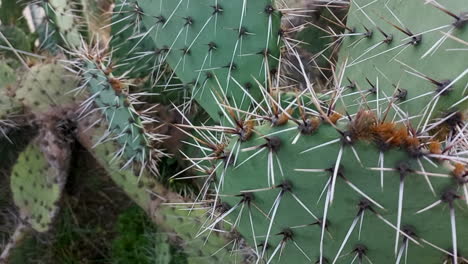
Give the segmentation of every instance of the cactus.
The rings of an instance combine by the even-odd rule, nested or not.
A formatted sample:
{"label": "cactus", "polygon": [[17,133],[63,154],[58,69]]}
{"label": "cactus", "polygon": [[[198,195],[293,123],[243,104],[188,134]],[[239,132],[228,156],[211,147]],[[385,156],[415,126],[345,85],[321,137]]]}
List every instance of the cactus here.
{"label": "cactus", "polygon": [[[87,1],[39,1],[46,10],[46,21],[37,30],[43,44],[50,40],[49,48],[61,58],[28,60],[33,54],[23,53],[22,67],[0,64],[0,101],[0,130],[7,138],[10,132],[6,124],[30,125],[39,135],[20,156],[13,169],[11,188],[23,222],[37,231],[44,232],[52,225],[52,217],[38,219],[38,214],[55,215],[71,155],[71,145],[76,139],[88,150],[122,190],[151,216],[152,220],[171,234],[171,241],[183,247],[190,263],[285,263],[402,263],[404,258],[411,263],[467,263],[468,228],[462,224],[468,218],[465,201],[468,194],[466,147],[467,72],[465,63],[468,20],[462,0],[440,4],[434,1],[351,1],[347,15],[331,13],[334,1],[315,1],[314,6],[326,5],[326,25],[316,25],[309,32],[325,29],[331,41],[319,41],[310,36],[297,35],[295,25],[281,28],[281,18],[286,24],[290,10],[281,3],[280,9],[270,0],[206,0],[200,1],[144,0],[116,1],[109,30],[111,37],[110,46],[106,45],[107,33],[92,30],[90,16],[78,17],[92,6]],[[168,135],[161,135],[154,111],[156,104],[140,102],[142,98],[152,102],[170,102],[176,111],[187,115],[176,128],[188,135],[187,129],[192,129],[190,151],[180,150],[191,164],[174,175],[171,180],[186,172],[200,192],[196,199],[180,196],[168,188],[169,182],[157,172],[162,157],[169,158],[160,147]],[[30,51],[27,47],[21,49],[19,39],[33,39],[28,32],[8,35],[7,52],[0,54],[12,60],[21,57],[10,49]],[[51,193],[31,185],[49,179],[33,167],[49,168],[49,176],[59,176]],[[191,118],[193,98],[212,118],[203,121]],[[310,56],[293,37],[306,40],[321,57]],[[168,99],[165,94],[174,84],[186,98]],[[48,200],[47,211],[28,202],[33,198]],[[323,66],[320,83],[315,82],[314,65]],[[310,14],[310,10],[292,10],[292,14]],[[14,120],[15,113],[24,113],[24,120]],[[337,1],[341,12],[347,1]],[[302,85],[289,86],[291,78]],[[17,244],[15,238],[5,254]]]}
{"label": "cactus", "polygon": [[468,36],[468,18],[464,1],[453,1],[441,4],[434,2],[426,4],[416,1],[406,3],[403,9],[398,1],[390,1],[382,7],[367,0],[353,3],[349,12],[346,36],[343,41],[343,47],[340,51],[340,62],[342,82],[338,91],[343,99],[337,103],[337,111],[355,113],[364,104],[373,109],[378,108],[383,115],[391,101],[395,106],[389,108],[388,118],[397,115],[397,119],[409,119],[414,126],[425,131],[429,121],[450,111],[463,110],[467,105],[465,85],[468,81],[468,73],[465,62],[457,58],[464,55],[463,51],[452,51],[463,47],[462,43],[449,39],[449,35],[465,40]]}
{"label": "cactus", "polygon": [[[461,199],[466,184],[464,179],[455,174],[456,169],[436,160],[428,162],[424,157],[432,157],[428,149],[416,149],[409,143],[417,139],[398,129],[387,130],[389,123],[380,124],[372,112],[363,112],[347,125],[338,124],[338,128],[313,120],[308,128],[290,121],[283,126],[271,128],[270,124],[252,128],[256,135],[244,142],[236,137],[232,139],[228,148],[220,154],[216,185],[222,201],[229,204],[227,213],[221,215],[211,224],[205,226],[204,233],[213,228],[213,224],[223,220],[229,221],[250,243],[260,257],[269,262],[280,263],[293,261],[297,263],[319,262],[321,256],[329,261],[324,263],[347,263],[356,258],[367,258],[374,263],[388,263],[405,256],[410,263],[420,261],[426,262],[450,257],[454,246],[458,246],[458,253],[462,256],[468,230],[461,224],[468,216],[463,208],[467,205]],[[396,136],[387,147],[383,142],[389,135]],[[452,231],[459,235],[451,237]],[[299,135],[297,142],[291,143]],[[428,205],[436,206],[429,209]]]}
{"label": "cactus", "polygon": [[[259,86],[267,87],[271,72],[276,68],[279,51],[278,43],[280,14],[275,9],[271,0],[253,1],[215,1],[207,0],[200,2],[159,0],[161,1],[137,1],[143,13],[143,23],[147,29],[147,33],[153,40],[158,49],[160,58],[167,61],[179,78],[187,85],[193,87],[192,96],[210,115],[213,119],[218,120],[223,116],[222,109],[212,102],[218,100],[219,96],[228,98],[231,104],[245,110],[249,109],[251,98],[260,98],[262,93]],[[247,89],[250,96],[246,96]]]}
{"label": "cactus", "polygon": [[97,110],[102,112],[105,120],[107,120],[107,131],[104,132],[104,136],[100,135],[100,141],[95,143],[98,144],[111,136],[115,137],[121,148],[122,149],[115,150],[118,156],[123,156],[124,160],[128,161],[123,168],[137,164],[136,172],[139,176],[145,168],[149,168],[157,173],[156,163],[160,156],[161,152],[150,147],[155,141],[162,140],[156,135],[147,130],[144,125],[151,120],[142,113],[138,112],[135,108],[137,102],[138,95],[133,96],[128,94],[128,87],[120,80],[105,72],[108,68],[103,64],[86,59],[83,63],[83,76],[89,90],[90,98],[82,103],[83,111],[85,114],[93,103],[97,106]]}
{"label": "cactus", "polygon": [[48,1],[43,1],[42,5],[46,13],[47,22],[52,30],[51,34],[54,35],[54,31],[60,36],[60,40],[66,45],[72,49],[78,48],[81,44],[81,40],[79,14],[76,14],[76,7],[78,3],[74,1],[56,0],[52,0]]}
{"label": "cactus", "polygon": [[67,106],[74,104],[81,99],[79,96],[75,97],[71,92],[78,84],[78,80],[74,74],[68,71],[56,61],[50,63],[38,64],[30,68],[28,73],[22,77],[14,91],[15,90],[13,97],[20,102],[32,113],[43,112],[57,106]]}
{"label": "cactus", "polygon": [[[296,102],[286,106],[274,96],[264,98],[268,103],[259,112],[252,112],[245,117],[236,113],[232,126],[220,128],[194,127],[198,132],[206,130],[223,131],[222,135],[215,137],[203,133],[204,142],[218,142],[204,159],[214,160],[217,170],[207,182],[213,182],[216,202],[229,204],[224,213],[218,214],[211,223],[204,226],[203,233],[213,229],[218,222],[227,221],[247,239],[256,252],[257,258],[268,263],[347,263],[355,261],[374,263],[402,263],[404,258],[411,263],[436,261],[466,262],[466,227],[460,224],[467,219],[464,198],[467,194],[467,181],[463,158],[457,158],[457,151],[449,152],[454,146],[453,136],[463,137],[466,103],[466,72],[460,60],[442,71],[437,64],[455,57],[442,50],[435,52],[431,57],[423,56],[441,37],[430,31],[422,34],[409,36],[406,40],[389,47],[381,40],[377,40],[370,30],[396,34],[388,17],[396,16],[407,25],[431,16],[431,23],[418,23],[417,32],[422,32],[443,22],[452,35],[462,40],[466,32],[466,19],[464,13],[454,18],[444,13],[445,7],[427,5],[417,2],[408,3],[409,8],[401,8],[402,4],[395,1],[385,4],[384,15],[380,5],[370,1],[359,3],[355,1],[351,6],[346,28],[351,31],[343,35],[338,68],[333,79],[336,88],[330,91],[331,99],[320,100],[318,95],[313,89],[302,64],[299,69],[307,84],[306,91],[310,96],[300,93]],[[396,46],[408,48],[396,57],[390,50]],[[417,66],[427,72],[440,77],[428,77],[412,69]],[[383,50],[364,52],[380,41]],[[250,116],[269,121],[254,126]],[[462,5],[460,0],[445,8],[455,10]],[[281,113],[276,120],[264,113],[276,111]],[[443,48],[460,48],[460,43],[451,42]],[[415,14],[416,5],[431,11]],[[452,79],[438,85],[437,81],[444,75]],[[304,101],[312,102],[314,109],[303,107]],[[370,83],[372,89],[364,89],[366,83]],[[419,43],[421,36],[428,41]],[[424,122],[424,126],[417,126],[418,122]],[[448,40],[443,37],[439,44]],[[344,86],[347,79],[351,85]],[[393,68],[390,63],[398,63]]]}
{"label": "cactus", "polygon": [[11,57],[16,56],[14,51],[12,49],[29,52],[31,49],[31,41],[28,35],[20,28],[15,26],[1,25],[0,28],[0,45],[4,47],[0,51],[0,55],[5,55]]}
{"label": "cactus", "polygon": [[222,247],[231,242],[230,236],[214,235],[201,238],[196,238],[196,230],[193,229],[201,223],[208,221],[202,210],[200,211],[196,209],[189,217],[186,212],[190,209],[182,198],[176,194],[168,191],[165,187],[155,180],[154,176],[146,170],[137,174],[131,169],[121,169],[125,164],[125,159],[120,157],[114,157],[118,151],[119,145],[112,142],[106,142],[98,144],[100,137],[104,132],[107,129],[105,125],[98,125],[92,126],[99,117],[95,114],[90,116],[82,121],[78,128],[78,140],[94,155],[97,160],[106,170],[117,185],[128,194],[130,198],[134,201],[149,214],[160,227],[169,232],[174,232],[175,236],[172,240],[184,249],[189,258],[194,260],[189,263],[217,263],[220,258],[233,263],[235,259],[239,257],[237,254],[232,254],[226,249]]}
{"label": "cactus", "polygon": [[64,142],[55,135],[56,132],[44,131],[36,141],[29,145],[24,152],[21,153],[12,171],[11,186],[14,202],[18,206],[21,218],[25,221],[35,230],[39,232],[46,232],[51,226],[53,219],[57,214],[59,208],[58,204],[66,180],[66,176],[68,172],[70,153],[69,143]]}
{"label": "cactus", "polygon": [[3,129],[5,129],[12,126],[11,120],[7,120],[14,114],[15,114],[21,110],[21,105],[15,100],[10,97],[11,89],[12,84],[16,81],[16,75],[13,69],[12,69],[5,63],[1,63],[0,66],[0,130],[3,135]]}

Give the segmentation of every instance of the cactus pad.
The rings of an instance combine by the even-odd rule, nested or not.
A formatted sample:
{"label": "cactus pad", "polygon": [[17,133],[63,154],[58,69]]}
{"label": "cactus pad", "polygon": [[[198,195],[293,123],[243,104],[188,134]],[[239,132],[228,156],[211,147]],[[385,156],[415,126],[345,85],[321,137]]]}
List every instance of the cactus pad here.
{"label": "cactus pad", "polygon": [[348,30],[340,51],[341,81],[338,92],[342,98],[337,104],[337,110],[343,114],[345,110],[352,114],[363,105],[378,110],[383,117],[388,108],[388,120],[411,120],[414,127],[422,131],[430,127],[431,118],[466,108],[468,104],[467,95],[468,71],[465,60],[459,56],[466,57],[466,46],[452,38],[468,39],[468,8],[465,0],[427,3],[419,1],[404,2],[400,1],[390,1],[380,4],[376,1],[352,1],[347,22]]}
{"label": "cactus pad", "polygon": [[42,40],[46,41],[49,37],[55,40],[49,43],[62,43],[71,49],[75,49],[81,46],[80,21],[80,16],[76,13],[78,4],[73,0],[40,0],[45,11],[46,15],[46,19],[44,22],[44,26],[48,29],[42,28],[42,32],[44,33]]}
{"label": "cactus pad", "polygon": [[[179,243],[182,241],[181,247],[191,260],[190,263],[218,263],[218,259],[231,260],[226,263],[235,263],[234,259],[240,256],[233,255],[227,250],[220,249],[230,242],[226,236],[216,234],[197,238],[195,228],[202,222],[207,222],[204,210],[196,210],[189,215],[188,211],[190,203],[185,201],[178,195],[169,191],[160,183],[155,180],[154,176],[149,173],[145,170],[139,178],[131,169],[121,169],[125,163],[125,159],[115,157],[119,147],[118,143],[110,141],[92,146],[99,142],[100,135],[106,130],[105,125],[89,127],[97,119],[96,115],[91,115],[87,118],[81,121],[79,127],[79,141],[95,156],[98,161],[106,170],[117,185],[134,201],[150,215],[155,221],[160,226],[167,232],[174,232],[178,239],[174,239],[174,242]],[[170,204],[178,204],[175,208]]]}
{"label": "cactus pad", "polygon": [[53,220],[59,209],[59,203],[66,180],[68,171],[71,152],[69,144],[56,137],[52,131],[43,131],[38,138],[33,141],[20,155],[17,162],[13,167],[11,181],[11,188],[15,204],[19,209],[20,217],[30,225],[35,230],[39,232],[46,232],[51,226]]}
{"label": "cactus pad", "polygon": [[246,95],[247,91],[255,98],[261,97],[260,85],[267,88],[270,72],[274,71],[278,62],[279,48],[280,13],[275,9],[271,0],[248,1],[212,0],[195,1],[179,0],[161,0],[155,1],[141,0],[137,2],[143,13],[143,23],[147,29],[147,33],[154,41],[160,57],[167,60],[172,69],[181,80],[192,89],[192,96],[210,115],[213,119],[218,120],[223,116],[220,108],[212,102],[225,100],[241,109],[247,110],[250,106],[251,98]]}
{"label": "cactus pad", "polygon": [[155,55],[156,49],[150,35],[145,35],[146,29],[141,20],[141,16],[136,0],[131,1],[119,0],[115,5],[113,14],[111,31],[112,37],[110,44],[113,49],[112,57],[116,65],[115,74],[119,75],[128,71],[127,77],[141,77],[146,76],[154,71],[158,71],[158,63]]}
{"label": "cactus pad", "polygon": [[16,94],[15,99],[21,102],[32,112],[48,110],[51,106],[66,105],[75,103],[81,97],[75,97],[71,92],[78,84],[78,79],[73,74],[58,63],[50,63],[48,64],[39,64],[32,67],[22,79],[19,85],[16,89]]}
{"label": "cactus pad", "polygon": [[16,80],[16,75],[13,69],[12,69],[5,63],[0,63],[0,120],[4,120],[8,118],[12,114],[17,113],[21,108],[20,104],[15,100],[11,98],[11,89]]}
{"label": "cactus pad", "polygon": [[213,224],[205,225],[205,232],[215,228],[215,222],[227,221],[234,226],[256,251],[258,256],[271,263],[320,263],[321,255],[324,263],[349,263],[354,259],[369,260],[373,263],[402,263],[404,257],[410,263],[428,263],[452,259],[453,254],[458,254],[460,264],[467,259],[468,229],[463,223],[468,220],[466,203],[462,198],[466,189],[466,176],[445,162],[436,159],[425,143],[405,132],[407,128],[385,123],[378,123],[371,111],[361,111],[351,123],[338,122],[336,129],[328,124],[318,125],[317,120],[310,122],[310,127],[290,122],[277,128],[266,125],[253,127],[254,135],[243,142],[234,137],[225,151],[217,153],[219,162],[215,180],[219,198],[228,205]]}

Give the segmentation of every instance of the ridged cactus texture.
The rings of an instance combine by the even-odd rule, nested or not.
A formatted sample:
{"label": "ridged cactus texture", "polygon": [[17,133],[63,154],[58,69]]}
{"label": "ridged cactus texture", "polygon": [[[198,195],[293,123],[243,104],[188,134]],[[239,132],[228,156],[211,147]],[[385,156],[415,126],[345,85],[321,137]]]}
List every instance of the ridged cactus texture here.
{"label": "ridged cactus texture", "polygon": [[125,90],[127,87],[118,79],[106,74],[103,69],[104,65],[90,61],[84,61],[84,79],[87,85],[90,98],[81,104],[85,113],[91,106],[96,105],[98,111],[101,111],[103,116],[99,121],[102,125],[106,120],[109,126],[101,137],[101,141],[95,142],[98,144],[109,138],[115,137],[122,148],[115,152],[116,157],[123,157],[123,159],[128,161],[128,164],[124,164],[124,168],[135,164],[139,164],[139,168],[134,168],[141,173],[146,168],[152,168],[156,171],[156,162],[158,157],[158,153],[153,153],[152,145],[155,141],[159,140],[156,135],[152,135],[145,130],[143,116],[138,113],[133,104],[137,97],[131,98]]}
{"label": "ridged cactus texture", "polygon": [[225,101],[247,111],[251,106],[252,98],[260,99],[263,87],[268,87],[270,71],[275,71],[278,64],[279,52],[280,14],[275,8],[271,0],[251,1],[206,0],[197,2],[181,0],[176,1],[168,0],[149,1],[143,0],[137,2],[142,12],[142,21],[147,30],[146,34],[154,40],[160,58],[167,61],[177,76],[187,86],[192,88],[192,97],[216,120],[224,118],[223,109],[219,104],[212,104],[217,101],[221,104]]}

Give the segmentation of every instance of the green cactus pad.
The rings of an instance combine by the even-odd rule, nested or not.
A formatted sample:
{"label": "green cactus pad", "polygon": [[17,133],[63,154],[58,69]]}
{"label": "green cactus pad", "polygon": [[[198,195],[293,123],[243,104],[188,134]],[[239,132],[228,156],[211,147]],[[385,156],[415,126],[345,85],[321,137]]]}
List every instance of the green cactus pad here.
{"label": "green cactus pad", "polygon": [[[384,2],[366,0],[352,3],[347,22],[348,34],[355,35],[344,38],[340,52],[340,62],[338,66],[344,74],[340,86],[342,97],[337,103],[337,111],[353,113],[363,105],[379,111],[383,117],[385,110],[390,107],[387,121],[394,118],[398,120],[410,119],[415,128],[428,128],[431,118],[444,116],[449,111],[466,109],[468,105],[467,92],[468,75],[466,46],[449,37],[468,40],[467,6],[465,0],[449,1],[442,3],[444,9],[459,17],[457,19],[434,6],[438,2],[428,3],[421,1],[390,1]],[[388,104],[394,104],[391,108]]]}
{"label": "green cactus pad", "polygon": [[[467,258],[468,226],[463,224],[468,220],[467,205],[461,198],[466,184],[463,179],[454,177],[447,164],[431,158],[431,154],[424,148],[415,150],[407,145],[412,139],[400,131],[393,132],[395,147],[376,143],[376,136],[384,136],[381,131],[372,136],[357,129],[358,124],[365,124],[365,118],[348,125],[338,122],[337,127],[341,132],[329,125],[322,125],[304,134],[299,133],[299,129],[304,129],[291,122],[279,127],[264,125],[255,127],[256,135],[244,143],[233,138],[216,175],[220,199],[229,204],[232,210],[224,220],[234,223],[242,210],[240,221],[236,228],[265,261],[272,263],[320,263],[321,238],[323,234],[323,263],[351,263],[354,258],[383,264],[403,262],[405,257],[409,263],[437,263],[449,260],[455,244],[461,262]],[[333,192],[333,202],[324,210],[328,200]],[[412,238],[397,234],[397,227]],[[437,205],[427,211],[416,213],[430,205]],[[320,232],[326,215],[326,232]],[[268,246],[265,253],[260,245],[266,241]],[[454,213],[455,226],[450,222],[452,209]],[[398,225],[398,213],[401,207],[401,221]],[[452,230],[456,230],[457,239],[452,237]],[[205,225],[206,232],[214,226]],[[298,134],[299,138],[296,143],[292,143]],[[397,138],[406,142],[398,142]],[[395,250],[397,236],[398,242]]]}
{"label": "green cactus pad", "polygon": [[217,101],[221,102],[227,99],[231,105],[246,110],[250,107],[251,98],[246,95],[247,91],[257,100],[262,97],[258,84],[268,88],[268,78],[275,69],[279,52],[280,13],[275,10],[271,0],[245,1],[217,0],[190,1],[182,0],[160,0],[156,1],[140,0],[138,4],[143,12],[143,23],[156,45],[160,57],[167,60],[174,72],[186,85],[193,87],[192,96],[210,115],[213,119],[218,120],[223,115],[220,108],[212,102]]}
{"label": "green cactus pad", "polygon": [[39,232],[44,232],[48,231],[52,224],[53,219],[57,215],[59,208],[58,204],[62,194],[68,172],[71,151],[69,145],[54,136],[53,132],[43,133],[22,152],[12,170],[10,184],[15,205],[19,208],[20,217],[30,225],[35,230]]}
{"label": "green cactus pad", "polygon": [[54,106],[63,105],[61,106],[73,104],[80,100],[81,96],[75,96],[71,91],[78,86],[78,78],[58,63],[50,63],[48,64],[39,64],[32,67],[29,70],[24,76],[16,89],[16,94],[15,99],[23,103],[24,106],[32,112],[47,110]]}
{"label": "green cactus pad", "polygon": [[[16,80],[16,75],[13,69],[12,69],[5,63],[0,63],[0,122],[3,120],[8,119],[8,117],[19,112],[21,109],[21,105],[15,100],[11,97],[11,89]],[[2,126],[0,123],[0,127]]]}

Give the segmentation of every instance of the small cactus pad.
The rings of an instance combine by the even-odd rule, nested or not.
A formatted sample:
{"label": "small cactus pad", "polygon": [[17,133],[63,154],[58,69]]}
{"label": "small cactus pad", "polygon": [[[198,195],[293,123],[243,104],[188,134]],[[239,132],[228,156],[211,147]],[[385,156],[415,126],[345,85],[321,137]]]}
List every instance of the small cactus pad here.
{"label": "small cactus pad", "polygon": [[468,105],[467,95],[468,72],[466,61],[468,57],[465,45],[458,40],[468,40],[468,7],[465,0],[446,1],[442,2],[430,1],[385,1],[352,1],[347,22],[348,36],[344,38],[340,52],[340,83],[337,91],[340,95],[336,109],[340,112],[356,113],[362,105],[379,111],[381,116],[388,115],[387,120],[410,120],[414,127],[421,131],[430,127],[431,119],[455,111],[465,109]]}
{"label": "small cactus pad", "polygon": [[75,97],[71,92],[77,85],[79,79],[57,62],[56,63],[40,64],[31,67],[21,80],[18,87],[16,89],[15,99],[23,103],[31,112],[44,111],[54,106],[73,104],[80,97]]}
{"label": "small cactus pad", "polygon": [[150,148],[153,140],[157,140],[157,135],[151,135],[145,130],[143,122],[143,116],[134,107],[133,103],[136,102],[136,97],[132,97],[128,92],[128,88],[123,81],[113,77],[111,73],[107,73],[102,68],[107,69],[102,65],[93,61],[85,61],[83,67],[83,77],[87,84],[88,90],[91,97],[82,104],[87,110],[93,101],[94,103],[103,115],[102,119],[106,120],[107,129],[101,137],[101,142],[114,136],[120,147],[118,150],[118,156],[123,157],[127,161],[126,166],[135,165],[142,171],[146,167],[152,169],[157,172],[155,160],[159,158],[157,152]]}
{"label": "small cactus pad", "polygon": [[48,231],[59,209],[58,205],[65,184],[68,171],[71,152],[69,144],[56,136],[53,131],[43,131],[20,155],[12,170],[11,177],[11,188],[15,205],[19,208],[20,217],[30,225],[35,230],[39,232],[44,232]]}
{"label": "small cactus pad", "polygon": [[205,234],[215,228],[217,222],[228,221],[246,238],[259,257],[270,263],[351,263],[353,259],[369,260],[373,263],[403,263],[403,257],[410,263],[441,263],[455,254],[459,255],[460,262],[467,259],[468,226],[463,224],[468,221],[467,204],[462,198],[467,187],[466,171],[459,164],[454,167],[436,158],[437,149],[427,147],[428,143],[407,133],[407,128],[388,123],[378,123],[372,111],[360,111],[352,122],[338,122],[335,127],[312,119],[302,126],[290,121],[279,127],[264,125],[254,127],[251,137],[240,140],[233,138],[224,152],[213,153],[220,160],[214,183],[225,209],[212,224],[205,224]]}
{"label": "small cactus pad", "polygon": [[216,101],[229,103],[241,109],[247,110],[250,106],[251,99],[246,93],[257,99],[261,97],[260,85],[267,88],[270,72],[274,71],[278,61],[279,51],[280,13],[275,9],[271,0],[242,1],[220,0],[205,0],[199,1],[177,0],[139,0],[138,2],[143,14],[142,18],[148,35],[152,37],[162,60],[166,59],[177,76],[189,87],[193,87],[192,96],[210,115],[213,119],[218,120],[223,115],[218,105],[212,103]]}

